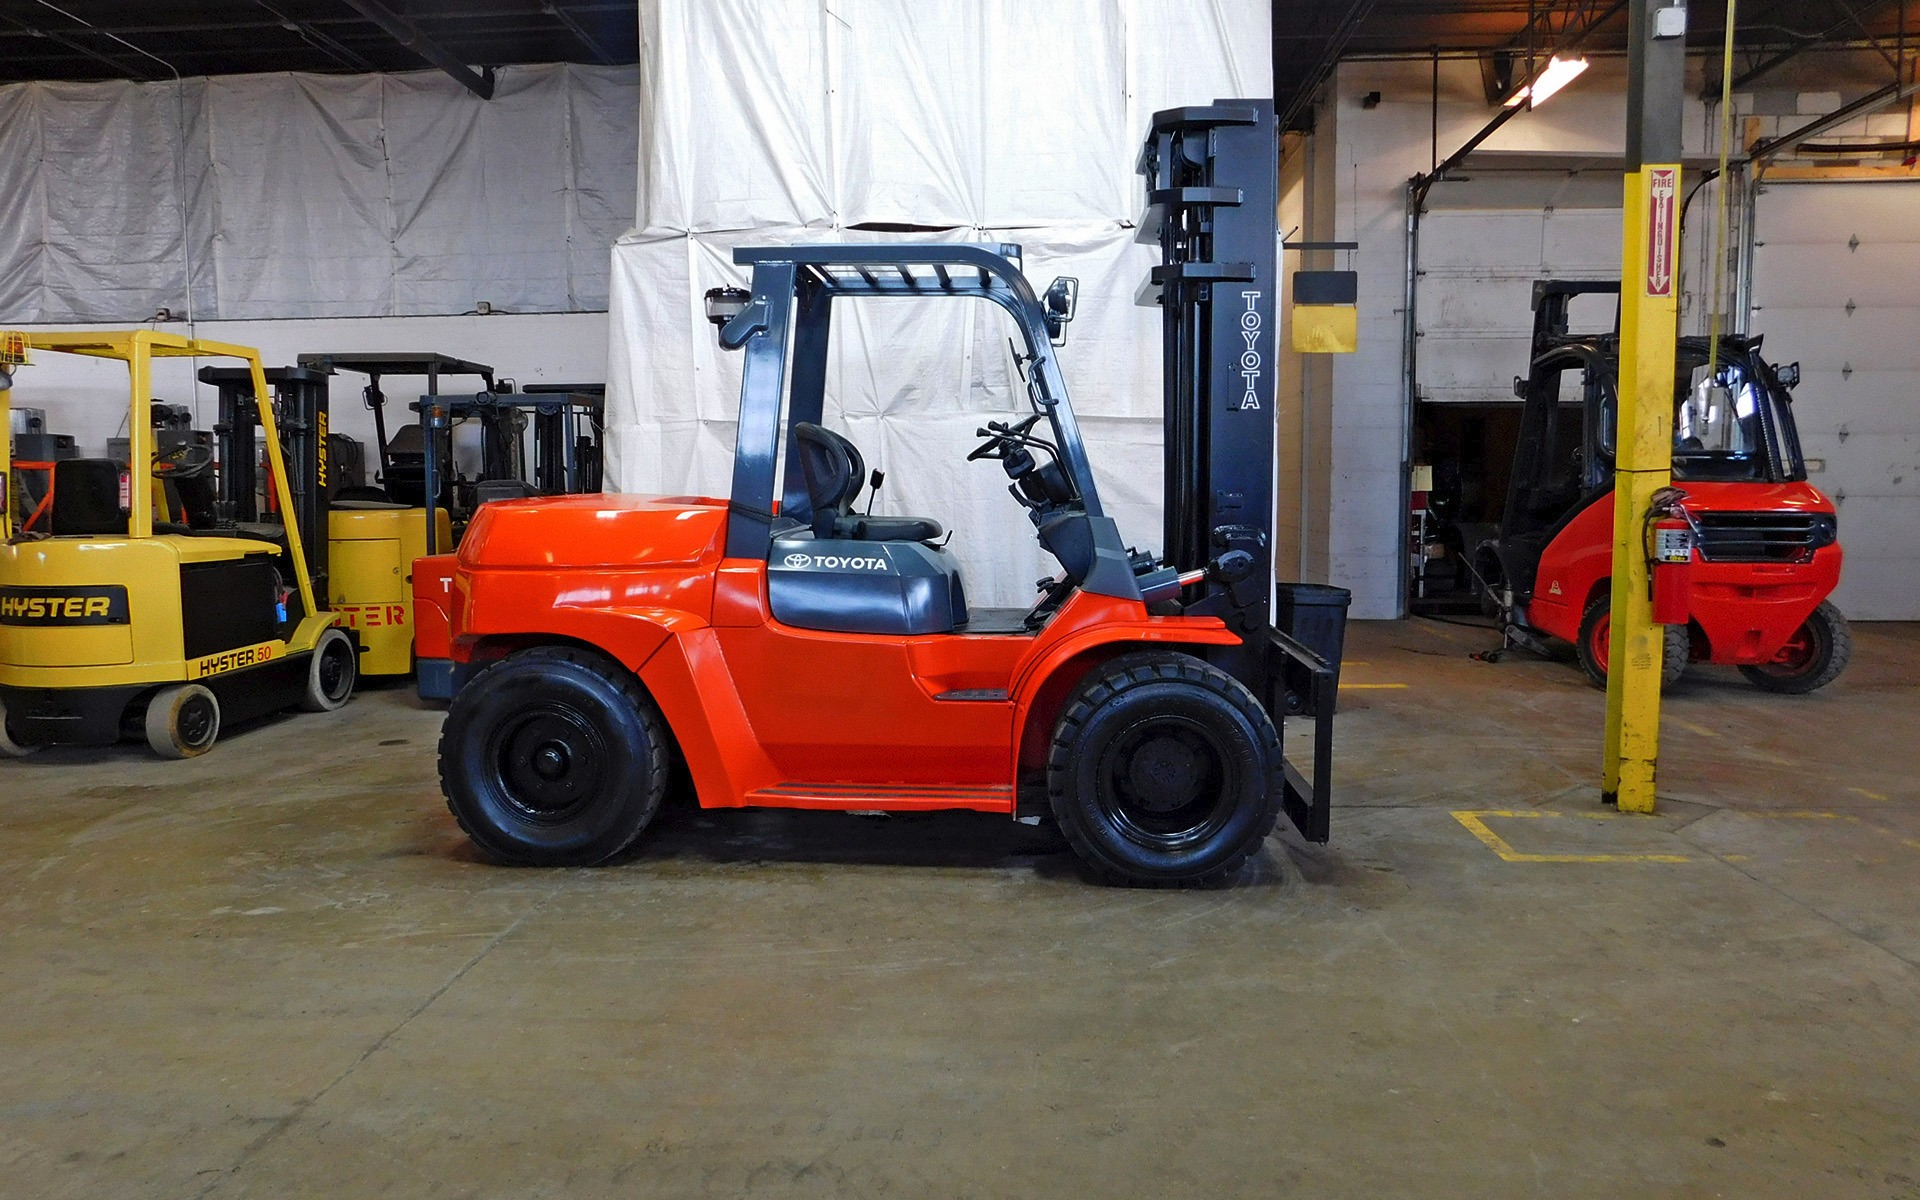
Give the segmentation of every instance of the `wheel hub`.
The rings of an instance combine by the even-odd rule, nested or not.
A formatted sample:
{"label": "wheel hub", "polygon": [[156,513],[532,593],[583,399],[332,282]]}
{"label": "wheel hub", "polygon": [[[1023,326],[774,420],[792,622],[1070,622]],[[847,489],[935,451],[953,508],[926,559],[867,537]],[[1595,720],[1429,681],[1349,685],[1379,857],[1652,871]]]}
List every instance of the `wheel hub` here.
{"label": "wheel hub", "polygon": [[562,704],[532,709],[504,731],[500,743],[500,774],[507,800],[526,818],[539,822],[563,821],[594,798],[601,788],[608,756],[597,732],[583,715]]}
{"label": "wheel hub", "polygon": [[1201,779],[1201,767],[1198,756],[1192,748],[1171,737],[1160,737],[1146,743],[1133,755],[1128,771],[1128,782],[1143,808],[1155,812],[1170,812],[1194,801]]}
{"label": "wheel hub", "polygon": [[187,700],[179,710],[178,727],[183,742],[189,746],[200,746],[211,737],[214,716],[212,705],[202,697],[196,696]]}
{"label": "wheel hub", "polygon": [[1164,716],[1145,719],[1117,737],[1106,756],[1106,789],[1113,801],[1109,816],[1126,837],[1157,850],[1172,850],[1210,836],[1227,818],[1233,806],[1228,795],[1230,773],[1223,748],[1201,724],[1178,716]]}

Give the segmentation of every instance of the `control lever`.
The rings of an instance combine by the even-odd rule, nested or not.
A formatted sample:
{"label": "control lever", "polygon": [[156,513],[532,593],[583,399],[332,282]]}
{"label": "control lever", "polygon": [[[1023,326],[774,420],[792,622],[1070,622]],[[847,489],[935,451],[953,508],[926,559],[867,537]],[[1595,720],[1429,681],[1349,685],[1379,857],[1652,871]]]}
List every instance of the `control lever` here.
{"label": "control lever", "polygon": [[875,467],[871,473],[869,487],[869,499],[865,515],[871,516],[875,500],[885,480],[885,472]]}

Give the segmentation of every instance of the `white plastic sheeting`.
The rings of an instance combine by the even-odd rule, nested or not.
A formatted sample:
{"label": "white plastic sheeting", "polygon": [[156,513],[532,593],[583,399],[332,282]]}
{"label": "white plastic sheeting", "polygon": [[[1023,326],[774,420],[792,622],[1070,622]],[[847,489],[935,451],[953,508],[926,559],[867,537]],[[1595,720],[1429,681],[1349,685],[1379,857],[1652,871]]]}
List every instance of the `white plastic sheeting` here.
{"label": "white plastic sheeting", "polygon": [[591,311],[607,306],[608,247],[632,222],[638,137],[637,68],[552,65],[502,69],[492,101],[483,101],[440,72],[350,76],[267,74],[155,83],[23,84],[0,87],[0,212],[0,319],[10,322],[139,322],[164,306],[179,312],[190,308],[199,320],[458,314],[482,301],[517,312]]}
{"label": "white plastic sheeting", "polygon": [[[701,308],[705,289],[746,280],[730,259],[735,245],[836,241],[925,240],[1018,242],[1036,289],[1058,274],[1080,278],[1079,314],[1059,355],[1107,507],[1136,545],[1160,547],[1160,316],[1132,300],[1158,253],[1134,242],[1134,221],[1144,202],[1133,164],[1153,110],[1271,92],[1269,10],[1265,0],[1169,5],[1156,0],[936,3],[907,0],[659,0],[642,6],[642,120],[637,229],[615,247],[610,305],[609,481],[624,491],[727,495],[738,400],[740,356],[720,352]],[[972,603],[1025,606],[1036,578],[1056,568],[1037,546],[996,464],[965,462],[982,422],[1025,411],[1025,389],[1011,373],[1008,318],[984,301],[889,299],[837,305],[826,418],[888,476],[874,511],[932,516],[953,530]]]}

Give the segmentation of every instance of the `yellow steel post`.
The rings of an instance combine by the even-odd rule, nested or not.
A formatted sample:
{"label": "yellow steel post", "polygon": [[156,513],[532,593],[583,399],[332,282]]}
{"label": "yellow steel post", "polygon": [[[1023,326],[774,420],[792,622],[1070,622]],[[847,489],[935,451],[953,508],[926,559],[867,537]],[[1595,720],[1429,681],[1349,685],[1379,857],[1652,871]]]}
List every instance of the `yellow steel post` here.
{"label": "yellow steel post", "polygon": [[13,508],[14,486],[11,470],[11,392],[13,369],[26,361],[26,340],[23,334],[10,332],[0,335],[0,431],[0,482],[0,545],[12,540],[14,519]]}
{"label": "yellow steel post", "polygon": [[152,459],[154,451],[151,421],[151,337],[149,331],[141,330],[131,335],[127,357],[130,378],[128,475],[129,489],[129,538],[149,539],[153,533],[152,486]]}
{"label": "yellow steel post", "polygon": [[1614,521],[1603,798],[1627,812],[1654,811],[1664,631],[1651,620],[1651,587],[1645,529],[1653,492],[1670,484],[1677,315],[1681,105],[1684,76],[1686,8],[1663,0],[1634,0],[1630,12],[1627,159],[1623,201],[1623,260],[1615,452]]}
{"label": "yellow steel post", "polygon": [[0,427],[4,427],[4,434],[0,434],[0,543],[11,541],[13,524],[12,503],[14,488],[11,472],[11,430],[10,407],[11,367],[0,363]]}
{"label": "yellow steel post", "polygon": [[1604,793],[1624,811],[1651,812],[1654,808],[1664,630],[1651,621],[1651,588],[1644,527],[1653,493],[1671,482],[1672,405],[1677,327],[1674,220],[1681,168],[1672,163],[1650,165],[1625,177],[1625,272],[1622,282],[1613,556],[1609,643]]}

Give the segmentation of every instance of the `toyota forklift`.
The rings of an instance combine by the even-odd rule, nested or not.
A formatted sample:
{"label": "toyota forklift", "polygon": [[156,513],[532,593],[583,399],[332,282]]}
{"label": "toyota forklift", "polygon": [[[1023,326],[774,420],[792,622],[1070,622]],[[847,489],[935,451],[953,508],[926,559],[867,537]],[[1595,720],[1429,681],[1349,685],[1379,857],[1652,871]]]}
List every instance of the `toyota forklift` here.
{"label": "toyota forklift", "polygon": [[[1274,112],[1270,101],[1234,101],[1157,113],[1139,161],[1149,200],[1144,228],[1163,253],[1144,295],[1162,308],[1165,335],[1166,547],[1162,557],[1128,548],[1102,502],[1055,351],[1076,308],[1076,283],[1063,279],[1036,295],[1013,244],[844,244],[738,248],[751,289],[714,289],[705,299],[721,345],[745,359],[731,493],[725,496],[601,496],[504,502],[481,508],[462,543],[452,584],[452,652],[460,679],[442,734],[439,773],[453,816],[486,854],[511,864],[580,865],[604,862],[635,842],[657,813],[677,760],[703,805],[866,811],[975,810],[1031,819],[1050,813],[1096,876],[1128,884],[1173,885],[1230,878],[1286,815],[1310,842],[1328,840],[1333,665],[1274,626],[1273,483],[1276,260]],[[849,304],[980,301],[1004,313],[1026,392],[1027,416],[986,424],[970,457],[1002,475],[1016,512],[1058,565],[1026,610],[974,607],[949,542],[1004,539],[1008,528],[947,530],[933,517],[874,514],[855,505],[869,481],[859,448],[822,424],[834,314]],[[1285,759],[1280,732],[1289,689],[1311,698],[1316,720],[1311,780]]]}
{"label": "toyota forklift", "polygon": [[[45,533],[21,530],[11,502],[0,505],[0,754],[17,757],[52,743],[102,745],[140,737],[162,758],[189,758],[211,750],[223,726],[293,707],[326,712],[347,704],[357,679],[358,644],[325,606],[325,541],[317,498],[326,473],[324,414],[291,415],[284,432],[256,350],[145,329],[125,332],[7,333],[0,351],[0,411],[9,407],[12,376],[32,351],[66,353],[124,362],[130,375],[128,460],[73,458],[54,463]],[[239,359],[250,405],[265,436],[266,486],[277,521],[238,507],[236,484],[252,499],[253,477],[236,468],[252,463],[253,439],[237,457],[230,451],[218,487],[212,450],[191,442],[155,453],[150,382],[154,358]],[[0,477],[6,473],[5,447],[0,445]],[[283,435],[295,448],[283,454]]]}
{"label": "toyota forklift", "polygon": [[[1675,492],[1664,509],[1681,535],[1653,567],[1655,587],[1672,592],[1671,620],[1664,624],[1663,684],[1671,686],[1692,663],[1735,665],[1752,684],[1774,693],[1805,694],[1831,683],[1847,666],[1852,644],[1848,622],[1828,598],[1840,580],[1842,557],[1834,503],[1808,480],[1791,406],[1799,364],[1776,366],[1763,357],[1760,337],[1680,337],[1676,357],[1672,461]],[[1573,330],[1572,307],[1581,296],[1618,297],[1618,281],[1541,280],[1533,288],[1534,325],[1529,374],[1513,382],[1524,404],[1510,487],[1498,536],[1477,548],[1473,564],[1490,614],[1499,619],[1509,644],[1545,652],[1548,638],[1573,643],[1581,666],[1595,683],[1604,687],[1608,665],[1613,537],[1613,462],[1618,390],[1618,317],[1610,332]],[[1649,527],[1650,558],[1658,540]]]}

